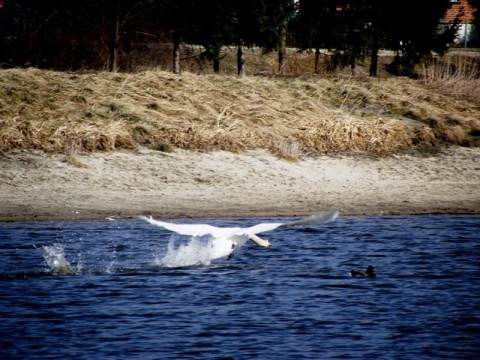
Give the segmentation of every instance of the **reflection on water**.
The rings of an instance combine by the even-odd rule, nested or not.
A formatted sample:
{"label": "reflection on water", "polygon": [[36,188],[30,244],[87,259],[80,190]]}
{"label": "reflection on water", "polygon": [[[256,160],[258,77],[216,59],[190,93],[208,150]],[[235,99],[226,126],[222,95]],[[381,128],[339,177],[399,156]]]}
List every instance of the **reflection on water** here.
{"label": "reflection on water", "polygon": [[[239,250],[231,261],[209,259],[210,239],[182,237],[140,221],[92,221],[0,224],[0,355],[4,358],[43,359],[57,357],[76,359],[109,358],[175,359],[182,358],[286,359],[371,358],[459,359],[477,357],[480,344],[480,240],[480,216],[425,216],[394,217],[341,217],[335,222],[313,228],[281,229],[267,234],[273,245],[267,249],[248,244]],[[263,221],[284,221],[277,219],[204,219],[200,221],[221,226],[244,226]],[[365,269],[369,265],[375,266],[378,275],[374,278],[350,277],[351,269]]]}

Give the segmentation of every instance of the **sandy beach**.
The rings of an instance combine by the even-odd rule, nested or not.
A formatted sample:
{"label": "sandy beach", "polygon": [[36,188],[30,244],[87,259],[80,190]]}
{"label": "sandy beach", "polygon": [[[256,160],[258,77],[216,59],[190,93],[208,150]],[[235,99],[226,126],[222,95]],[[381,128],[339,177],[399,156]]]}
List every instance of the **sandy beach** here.
{"label": "sandy beach", "polygon": [[194,152],[178,150],[172,153],[165,153],[144,149],[133,152],[124,152],[81,154],[75,157],[82,167],[71,165],[65,162],[65,155],[22,151],[0,155],[0,221],[20,221],[66,219],[129,218],[144,214],[167,218],[180,217],[213,217],[299,216],[334,208],[346,215],[369,214],[480,213],[480,149],[452,147],[438,154],[426,156],[398,155],[378,158],[361,155],[339,155],[310,158],[295,162],[283,161],[262,150],[239,154],[224,152]]}

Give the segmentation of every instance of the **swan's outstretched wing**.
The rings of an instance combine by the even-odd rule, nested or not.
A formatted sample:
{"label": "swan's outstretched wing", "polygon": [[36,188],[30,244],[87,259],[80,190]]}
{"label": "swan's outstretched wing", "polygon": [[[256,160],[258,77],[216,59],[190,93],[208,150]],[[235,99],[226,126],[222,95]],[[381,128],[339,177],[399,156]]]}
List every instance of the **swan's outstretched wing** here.
{"label": "swan's outstretched wing", "polygon": [[318,225],[335,220],[339,214],[337,210],[332,210],[313,215],[299,220],[283,223],[261,223],[248,228],[221,228],[206,224],[177,224],[156,220],[151,217],[140,216],[139,218],[148,222],[153,225],[159,226],[182,235],[197,236],[211,235],[216,238],[228,236],[240,235],[244,234],[249,235],[270,231],[280,227],[309,226]]}
{"label": "swan's outstretched wing", "polygon": [[213,226],[206,224],[178,224],[160,221],[156,220],[151,217],[139,216],[139,218],[148,222],[153,225],[159,226],[164,228],[170,231],[183,235],[194,236],[198,236],[211,235],[216,238],[223,236],[227,233],[230,233],[237,229],[229,228],[221,228]]}
{"label": "swan's outstretched wing", "polygon": [[285,223],[281,226],[283,227],[306,226],[319,225],[325,223],[333,221],[339,216],[339,210],[331,210],[327,211],[321,213],[312,215],[302,219],[290,222]]}
{"label": "swan's outstretched wing", "polygon": [[334,220],[338,217],[339,213],[337,210],[332,210],[312,215],[308,217],[299,220],[283,223],[263,223],[255,225],[249,228],[243,229],[239,229],[238,233],[239,232],[245,233],[250,235],[270,231],[280,227],[310,226],[323,224]]}

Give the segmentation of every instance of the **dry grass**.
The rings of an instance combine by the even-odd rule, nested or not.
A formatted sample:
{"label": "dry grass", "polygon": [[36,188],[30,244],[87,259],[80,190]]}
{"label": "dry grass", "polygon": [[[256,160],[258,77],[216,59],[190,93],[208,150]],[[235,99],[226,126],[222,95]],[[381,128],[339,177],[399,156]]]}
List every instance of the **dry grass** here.
{"label": "dry grass", "polygon": [[422,66],[420,72],[425,82],[438,91],[449,94],[462,96],[476,101],[480,100],[480,52],[465,52],[463,53],[452,53],[440,58],[434,58],[429,66]]}
{"label": "dry grass", "polygon": [[390,78],[303,76],[296,77],[252,76],[241,78],[230,75],[195,74],[186,72],[179,76],[160,70],[148,70],[136,73],[92,73],[80,74],[45,71],[34,69],[0,70],[0,151],[6,152],[18,149],[37,149],[50,152],[72,153],[72,159],[77,151],[113,151],[119,149],[134,149],[140,146],[156,147],[162,143],[174,148],[198,150],[222,150],[238,152],[262,147],[281,157],[292,160],[325,152],[352,151],[379,154],[390,154],[418,144],[465,144],[480,134],[480,107],[478,102],[465,99],[459,95],[447,96],[439,92],[433,92],[428,84],[403,78]]}
{"label": "dry grass", "polygon": [[80,161],[77,156],[79,151],[79,144],[72,142],[71,144],[67,145],[67,147],[65,150],[65,157],[64,162],[72,166],[79,168],[86,168],[87,166]]}

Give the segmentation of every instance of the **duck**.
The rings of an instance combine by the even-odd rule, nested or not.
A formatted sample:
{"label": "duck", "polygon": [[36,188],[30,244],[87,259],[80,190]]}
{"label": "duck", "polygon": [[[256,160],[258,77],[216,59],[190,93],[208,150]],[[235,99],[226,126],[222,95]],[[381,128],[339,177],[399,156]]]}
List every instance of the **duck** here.
{"label": "duck", "polygon": [[354,277],[358,276],[363,277],[375,277],[375,269],[373,266],[369,265],[366,270],[367,271],[351,270],[350,273],[352,277]]}

